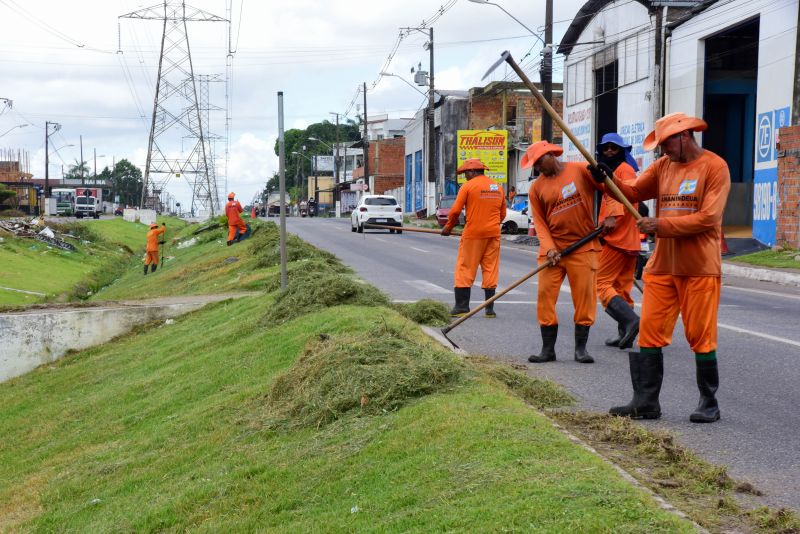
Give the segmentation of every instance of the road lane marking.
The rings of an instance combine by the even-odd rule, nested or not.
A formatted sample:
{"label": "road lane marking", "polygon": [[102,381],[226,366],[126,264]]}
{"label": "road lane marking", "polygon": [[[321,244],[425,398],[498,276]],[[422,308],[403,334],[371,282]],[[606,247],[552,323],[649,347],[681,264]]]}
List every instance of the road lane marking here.
{"label": "road lane marking", "polygon": [[725,290],[731,289],[739,291],[747,292],[765,295],[796,300],[800,300],[800,296],[796,295],[788,295],[770,291],[762,290],[747,288],[743,288],[725,285],[724,286]]}
{"label": "road lane marking", "polygon": [[404,282],[408,284],[417,289],[423,289],[428,290],[425,292],[431,292],[439,294],[452,294],[452,290],[448,289],[442,287],[432,283],[425,280],[405,280]]}
{"label": "road lane marking", "polygon": [[424,253],[429,253],[429,251],[427,250],[422,249],[415,247],[409,247],[410,249],[418,251]]}
{"label": "road lane marking", "polygon": [[718,323],[718,327],[727,329],[736,332],[754,336],[769,340],[783,343],[798,347],[800,347],[800,342],[794,341],[789,339],[753,331],[721,323]]}

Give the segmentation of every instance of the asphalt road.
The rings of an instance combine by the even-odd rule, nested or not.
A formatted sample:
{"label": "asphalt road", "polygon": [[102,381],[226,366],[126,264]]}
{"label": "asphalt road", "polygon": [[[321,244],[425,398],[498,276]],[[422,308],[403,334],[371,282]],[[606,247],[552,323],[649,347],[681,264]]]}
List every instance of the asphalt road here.
{"label": "asphalt road", "polygon": [[[713,463],[727,466],[729,474],[740,480],[748,481],[764,493],[765,504],[800,509],[800,328],[800,289],[726,277],[723,282],[719,320],[720,407],[723,419],[711,425],[692,424],[687,420],[698,400],[692,352],[684,338],[680,320],[674,332],[673,345],[665,349],[665,376],[661,395],[662,419],[641,424],[669,429],[684,444]],[[545,364],[527,364],[527,356],[540,349],[540,337],[536,314],[534,277],[495,303],[498,319],[490,320],[479,314],[451,332],[448,336],[469,352],[527,365],[534,372],[560,383],[576,396],[584,409],[605,412],[610,406],[627,403],[632,395],[626,352],[602,344],[616,329],[616,325],[598,305],[596,324],[591,331],[588,348],[597,361],[592,365],[577,364],[572,357],[572,305],[567,286],[563,286],[557,309],[561,326],[557,347],[558,361]],[[452,275],[458,242],[457,238],[405,232],[401,235],[370,229],[363,234],[351,233],[349,219],[289,219],[287,229],[318,247],[334,253],[364,278],[400,302],[431,298],[453,305]],[[535,268],[535,250],[504,241],[501,249],[500,290]],[[478,305],[483,297],[478,278],[472,292],[472,306]]]}

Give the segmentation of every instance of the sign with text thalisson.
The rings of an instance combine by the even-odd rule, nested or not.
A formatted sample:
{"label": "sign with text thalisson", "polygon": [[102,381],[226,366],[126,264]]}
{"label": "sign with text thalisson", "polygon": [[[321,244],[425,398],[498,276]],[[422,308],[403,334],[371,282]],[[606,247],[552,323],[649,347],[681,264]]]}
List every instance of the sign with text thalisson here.
{"label": "sign with text thalisson", "polygon": [[[467,159],[478,158],[489,168],[484,174],[500,183],[507,183],[507,154],[508,134],[506,130],[458,130],[457,135],[458,148],[457,155],[458,167]],[[458,178],[458,183],[465,183],[466,179],[462,173]]]}

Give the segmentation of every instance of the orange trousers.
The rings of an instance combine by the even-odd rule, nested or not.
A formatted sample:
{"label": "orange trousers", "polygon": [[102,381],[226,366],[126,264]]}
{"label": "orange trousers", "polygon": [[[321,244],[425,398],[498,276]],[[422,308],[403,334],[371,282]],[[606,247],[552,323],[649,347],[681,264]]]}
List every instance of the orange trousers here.
{"label": "orange trousers", "polygon": [[145,261],[145,265],[148,265],[153,264],[158,265],[159,259],[159,251],[155,250],[157,251],[147,251],[146,254]]}
{"label": "orange trousers", "polygon": [[645,284],[639,335],[639,345],[643,348],[660,348],[671,344],[673,331],[679,313],[681,314],[686,338],[695,353],[707,353],[717,349],[717,314],[720,300],[721,278],[712,276],[684,276],[660,275],[645,273],[643,277]]}
{"label": "orange trousers", "polygon": [[499,273],[500,237],[477,239],[460,239],[458,254],[456,261],[454,277],[454,287],[471,287],[475,279],[478,267],[480,264],[482,275],[482,288],[489,289],[497,287]]}
{"label": "orange trousers", "polygon": [[633,285],[637,256],[628,254],[623,251],[606,245],[599,254],[597,276],[597,295],[603,307],[607,307],[609,302],[616,296],[621,296],[630,306],[634,303],[630,293]]}
{"label": "orange trousers", "polygon": [[[557,265],[541,270],[538,275],[537,315],[540,325],[545,326],[558,325],[558,317],[556,311],[556,305],[559,295],[561,285],[566,275],[568,281],[575,310],[573,319],[575,324],[587,326],[591,326],[595,320],[596,293],[597,254],[592,250],[584,252],[575,253],[562,258]],[[539,265],[545,262],[546,258],[539,258]]]}
{"label": "orange trousers", "polygon": [[239,221],[233,224],[229,224],[228,242],[234,239],[236,235],[236,230],[238,229],[240,234],[244,234],[247,230],[246,223],[240,219]]}

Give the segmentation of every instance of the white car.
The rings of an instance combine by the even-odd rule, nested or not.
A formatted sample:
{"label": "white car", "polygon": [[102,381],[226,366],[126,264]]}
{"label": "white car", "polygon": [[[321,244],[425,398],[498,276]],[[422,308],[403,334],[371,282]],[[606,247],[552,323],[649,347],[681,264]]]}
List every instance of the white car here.
{"label": "white car", "polygon": [[529,225],[528,214],[523,212],[507,209],[505,218],[502,222],[502,226],[501,228],[502,232],[510,234],[516,234],[518,231],[523,230],[527,231]]}
{"label": "white car", "polygon": [[351,214],[351,231],[363,233],[365,224],[377,224],[385,226],[392,226],[397,228],[388,230],[391,233],[402,233],[402,228],[403,218],[402,209],[395,198],[389,195],[363,195],[359,201],[358,204]]}

